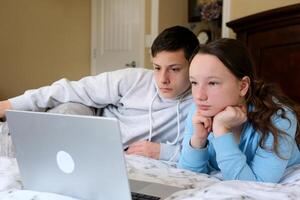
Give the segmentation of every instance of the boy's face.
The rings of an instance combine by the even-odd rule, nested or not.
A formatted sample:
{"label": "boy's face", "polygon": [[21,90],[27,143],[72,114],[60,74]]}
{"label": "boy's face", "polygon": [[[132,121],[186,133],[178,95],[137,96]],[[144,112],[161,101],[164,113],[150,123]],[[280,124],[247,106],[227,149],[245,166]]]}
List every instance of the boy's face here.
{"label": "boy's face", "polygon": [[164,51],[160,52],[154,57],[152,59],[154,71],[154,75],[156,83],[158,87],[159,93],[163,98],[173,99],[177,97],[187,90],[190,86],[189,75],[189,63],[186,59],[183,50],[180,50],[172,52],[168,51]]}

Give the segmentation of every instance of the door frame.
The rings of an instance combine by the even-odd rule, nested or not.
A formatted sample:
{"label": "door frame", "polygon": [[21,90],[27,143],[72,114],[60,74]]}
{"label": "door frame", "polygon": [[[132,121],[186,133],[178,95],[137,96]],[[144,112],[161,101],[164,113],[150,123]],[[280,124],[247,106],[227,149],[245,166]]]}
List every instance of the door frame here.
{"label": "door frame", "polygon": [[222,29],[221,34],[222,32],[222,38],[229,38],[231,35],[232,30],[227,27],[226,24],[228,22],[231,20],[231,0],[223,0],[222,17]]}
{"label": "door frame", "polygon": [[[91,61],[90,72],[91,75],[96,75],[97,59],[97,53],[100,49],[97,49],[97,41],[102,39],[101,38],[97,38],[97,13],[99,12],[97,9],[97,3],[101,3],[103,1],[101,0],[91,0],[91,48],[90,57]],[[144,66],[144,63],[145,41],[145,0],[140,0],[141,2],[141,16],[144,20],[141,20],[140,33],[140,40],[141,38],[139,50],[140,49],[138,57],[140,65],[140,66]]]}

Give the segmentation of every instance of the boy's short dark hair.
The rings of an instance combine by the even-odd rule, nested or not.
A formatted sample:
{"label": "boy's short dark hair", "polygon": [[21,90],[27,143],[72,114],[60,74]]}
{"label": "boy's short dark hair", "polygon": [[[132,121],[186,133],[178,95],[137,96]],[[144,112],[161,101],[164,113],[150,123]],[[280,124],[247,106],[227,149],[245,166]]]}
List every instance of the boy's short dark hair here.
{"label": "boy's short dark hair", "polygon": [[192,31],[185,27],[179,26],[174,26],[166,29],[157,36],[153,43],[151,47],[151,51],[152,57],[155,57],[159,52],[166,51],[174,52],[182,49],[184,51],[185,57],[188,61],[189,60],[193,53],[195,49],[199,46],[199,42],[196,36]]}

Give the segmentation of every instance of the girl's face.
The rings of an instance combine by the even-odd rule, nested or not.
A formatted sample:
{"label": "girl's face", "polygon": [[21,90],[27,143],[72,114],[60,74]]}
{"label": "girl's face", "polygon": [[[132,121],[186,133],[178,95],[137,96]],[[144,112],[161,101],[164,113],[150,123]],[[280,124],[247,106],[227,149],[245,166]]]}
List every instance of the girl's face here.
{"label": "girl's face", "polygon": [[246,76],[240,80],[233,75],[229,70],[216,56],[207,54],[197,54],[193,59],[190,66],[190,81],[192,85],[192,91],[194,102],[196,103],[198,110],[203,116],[208,117],[212,117],[223,110],[226,106],[236,106],[241,105],[247,92],[250,83],[250,79]]}

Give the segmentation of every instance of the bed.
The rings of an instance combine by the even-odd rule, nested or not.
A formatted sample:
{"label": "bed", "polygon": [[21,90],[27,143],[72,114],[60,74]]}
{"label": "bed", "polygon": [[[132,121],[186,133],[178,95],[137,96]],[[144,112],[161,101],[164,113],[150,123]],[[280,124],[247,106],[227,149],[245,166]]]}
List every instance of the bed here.
{"label": "bed", "polygon": [[[257,14],[233,21],[227,24],[237,33],[237,37],[247,45],[254,56],[255,65],[259,76],[266,78],[281,85],[291,98],[300,103],[300,94],[298,88],[300,84],[299,74],[300,52],[300,4],[281,8]],[[200,174],[185,170],[177,169],[174,163],[169,163],[138,156],[126,156],[127,168],[129,177],[134,179],[151,181],[181,187],[185,189],[172,195],[168,199],[178,200],[213,199],[211,200],[226,199],[268,199],[277,200],[287,199],[291,200],[300,198],[300,165],[296,165],[288,169],[279,184],[250,182],[244,181],[223,181],[219,180],[219,174],[212,175]],[[75,200],[71,198],[55,194],[24,190],[21,190],[22,185],[16,161],[11,146],[10,138],[7,134],[7,130],[6,123],[0,123],[0,200]]]}
{"label": "bed", "polygon": [[[128,174],[130,178],[141,180],[146,180],[181,187],[185,189],[170,196],[167,200],[193,200],[210,199],[214,200],[223,199],[266,199],[279,200],[286,199],[290,200],[299,199],[300,193],[300,164],[288,169],[279,184],[261,183],[242,181],[221,181],[216,177],[203,174],[198,174],[188,171],[175,168],[174,166],[167,163],[139,156],[126,156]],[[14,158],[1,156],[0,159],[0,199],[3,200],[76,200],[75,199],[57,194],[25,190],[21,190],[21,183],[16,161]]]}
{"label": "bed", "polygon": [[[289,200],[297,199],[300,195],[300,164],[289,168],[281,180],[279,184],[249,182],[245,181],[223,181],[219,180],[220,174],[210,175],[200,174],[185,170],[176,168],[175,163],[170,163],[139,156],[129,156],[125,156],[127,165],[128,176],[133,179],[155,182],[183,188],[183,190],[173,194],[167,200],[181,200],[210,199],[214,200],[223,199],[270,199],[274,200],[291,199]],[[0,163],[0,200],[75,200],[73,198],[51,193],[39,192],[36,191],[22,190],[22,184],[16,160],[14,157],[14,152],[11,146],[11,140],[7,130],[7,124],[0,122],[0,138],[1,142]]]}

